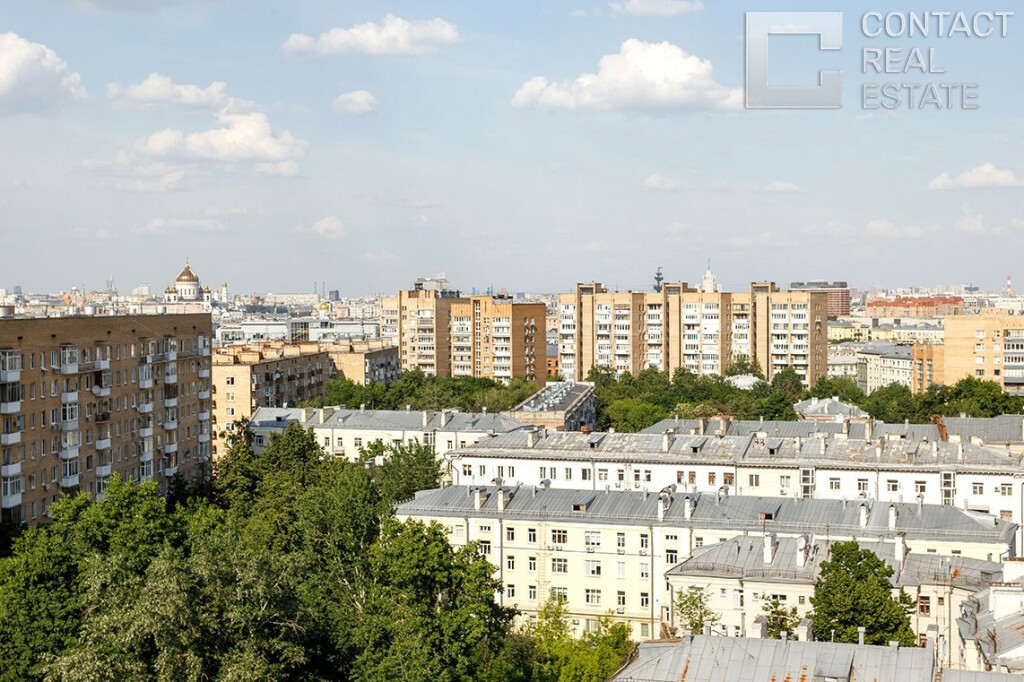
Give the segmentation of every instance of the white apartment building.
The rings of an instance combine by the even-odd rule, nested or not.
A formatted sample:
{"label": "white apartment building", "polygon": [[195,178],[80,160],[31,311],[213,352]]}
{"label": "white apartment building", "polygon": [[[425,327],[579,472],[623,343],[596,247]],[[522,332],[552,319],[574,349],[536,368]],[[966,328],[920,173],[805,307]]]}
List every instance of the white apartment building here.
{"label": "white apartment building", "polygon": [[248,426],[254,435],[253,448],[258,455],[270,442],[271,434],[283,432],[289,424],[296,423],[307,429],[312,429],[318,442],[328,454],[351,461],[358,461],[361,448],[377,440],[386,445],[408,445],[416,442],[432,446],[439,455],[474,444],[481,439],[513,430],[527,428],[525,423],[494,413],[465,413],[453,410],[433,411],[403,411],[369,410],[362,406],[358,409],[347,409],[339,407],[309,408],[257,408]]}
{"label": "white apartment building", "polygon": [[[799,618],[807,617],[813,608],[811,602],[822,562],[829,560],[830,539],[820,536],[781,537],[773,534],[734,537],[725,542],[694,549],[692,557],[669,570],[665,576],[674,594],[684,593],[692,587],[704,588],[710,610],[721,617],[715,631],[728,636],[759,636],[766,602],[776,599],[785,609],[796,607]],[[860,548],[872,551],[893,569],[892,583],[894,597],[902,591],[911,597],[915,605],[911,617],[911,627],[923,647],[932,639],[937,660],[945,667],[962,667],[963,645],[956,623],[962,603],[978,590],[1003,580],[1003,564],[957,555],[909,552],[901,536],[896,536],[895,542],[859,541]]]}
{"label": "white apartment building", "polygon": [[785,498],[911,502],[955,507],[1019,524],[1024,520],[1024,469],[1021,456],[1003,446],[986,446],[979,437],[964,441],[957,433],[942,440],[933,424],[934,439],[921,435],[910,425],[897,427],[869,423],[752,422],[746,435],[728,435],[722,421],[714,420],[691,430],[668,428],[661,433],[634,434],[549,432],[543,429],[521,430],[486,439],[449,455],[453,482],[462,485],[483,485],[497,477],[509,484],[534,485],[546,480],[554,488],[605,490],[658,490],[674,484],[688,491],[713,493],[722,488],[735,495],[765,495]]}
{"label": "white apartment building", "polygon": [[957,622],[960,637],[962,641],[961,667],[971,670],[989,670],[1008,673],[1024,674],[1024,561],[1017,559],[1003,563],[1002,582],[993,583],[981,589],[962,604]]}
{"label": "white apartment building", "polygon": [[997,558],[1012,550],[1013,525],[947,506],[788,499],[706,493],[623,491],[548,488],[541,486],[455,486],[416,493],[416,498],[398,506],[397,517],[443,525],[454,548],[473,542],[493,566],[503,588],[496,598],[504,606],[515,608],[524,620],[532,620],[550,594],[563,598],[577,633],[594,629],[604,615],[628,624],[635,639],[658,637],[662,623],[672,623],[672,589],[665,574],[702,547],[744,534],[775,533],[778,538],[812,534],[834,540],[866,537],[881,543],[905,542],[912,552],[948,555],[957,550],[965,557]]}

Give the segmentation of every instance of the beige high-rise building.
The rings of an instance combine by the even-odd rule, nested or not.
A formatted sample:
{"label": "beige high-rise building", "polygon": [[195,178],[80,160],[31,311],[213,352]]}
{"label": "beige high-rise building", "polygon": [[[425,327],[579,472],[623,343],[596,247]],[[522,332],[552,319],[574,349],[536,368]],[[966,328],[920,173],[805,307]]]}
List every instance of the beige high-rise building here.
{"label": "beige high-rise building", "polygon": [[408,291],[399,291],[395,297],[386,297],[381,300],[381,336],[398,347],[401,366],[404,371],[420,370],[429,375],[443,377],[451,375],[451,358],[450,339],[451,309],[453,304],[467,302],[456,290],[419,288]]}
{"label": "beige high-rise building", "polygon": [[827,373],[827,294],[820,292],[780,292],[773,283],[753,283],[747,293],[723,293],[708,270],[700,288],[689,288],[686,283],[666,283],[660,292],[609,292],[598,283],[578,284],[574,293],[558,296],[559,332],[559,370],[566,379],[584,380],[593,366],[610,366],[619,374],[627,372],[635,375],[648,366],[672,373],[681,367],[697,375],[721,374],[733,363],[744,358],[758,362],[768,378],[791,365],[809,386]]}
{"label": "beige high-rise building", "polygon": [[113,475],[137,482],[156,478],[163,493],[175,473],[190,481],[205,475],[210,453],[210,386],[211,318],[209,314],[1,319],[0,326],[0,448],[2,455],[2,516],[34,525],[47,519],[50,507],[62,493],[86,492],[100,500]]}
{"label": "beige high-rise building", "polygon": [[[961,315],[945,317],[945,342],[941,353],[944,370],[941,375],[946,384],[952,384],[961,379],[969,376],[997,382],[1006,391],[1018,394],[1024,393],[1024,316],[1000,313],[978,315]],[[928,386],[922,383],[922,390]]]}
{"label": "beige high-rise building", "polygon": [[475,296],[452,304],[450,342],[452,356],[452,376],[469,376],[507,382],[513,377],[522,377],[543,387],[546,381],[546,349],[545,332],[546,306],[542,303],[519,303],[512,299],[487,296]]}
{"label": "beige high-rise building", "polygon": [[331,363],[331,378],[347,379],[358,384],[382,383],[388,385],[399,377],[401,370],[398,349],[387,340],[377,339],[343,338],[332,342],[320,344],[321,349],[328,353]]}
{"label": "beige high-rise building", "polygon": [[272,343],[221,348],[213,355],[213,427],[216,437],[213,454],[218,457],[224,454],[226,436],[236,421],[250,418],[258,407],[290,407],[299,401],[322,397],[325,377],[330,373],[330,357],[317,343],[286,344],[277,342]]}

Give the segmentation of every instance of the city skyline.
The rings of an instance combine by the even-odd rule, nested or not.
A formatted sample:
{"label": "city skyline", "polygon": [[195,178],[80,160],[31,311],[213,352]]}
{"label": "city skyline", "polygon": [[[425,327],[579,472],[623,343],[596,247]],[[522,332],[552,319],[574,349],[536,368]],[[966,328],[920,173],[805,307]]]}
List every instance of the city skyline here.
{"label": "city skyline", "polygon": [[[7,259],[4,279],[31,290],[51,287],[54,270],[73,282],[101,281],[112,272],[121,284],[156,280],[151,254],[166,254],[168,271],[188,254],[211,281],[227,280],[235,290],[303,290],[314,278],[342,291],[395,291],[413,276],[446,270],[454,282],[530,282],[533,290],[558,291],[590,278],[624,289],[645,285],[658,265],[669,273],[699,273],[707,256],[729,288],[760,279],[786,280],[831,274],[863,287],[952,280],[998,288],[1024,235],[1024,221],[1016,214],[1022,180],[1019,71],[1010,60],[1017,29],[1012,16],[1007,37],[973,41],[935,38],[884,44],[935,48],[951,79],[982,83],[979,111],[871,112],[852,106],[840,111],[747,111],[742,109],[744,9],[670,0],[581,1],[559,7],[533,1],[497,8],[456,2],[326,3],[250,2],[242,15],[238,0],[35,0],[9,8],[0,36],[0,137],[9,161],[0,172],[0,248],[9,253],[46,255],[50,268],[42,272],[31,258]],[[843,68],[846,100],[859,101],[858,22],[850,20],[843,37],[852,50],[804,64],[815,39],[791,36],[794,49],[771,56],[797,80],[815,81],[817,68]],[[819,9],[807,1],[787,9]]]}

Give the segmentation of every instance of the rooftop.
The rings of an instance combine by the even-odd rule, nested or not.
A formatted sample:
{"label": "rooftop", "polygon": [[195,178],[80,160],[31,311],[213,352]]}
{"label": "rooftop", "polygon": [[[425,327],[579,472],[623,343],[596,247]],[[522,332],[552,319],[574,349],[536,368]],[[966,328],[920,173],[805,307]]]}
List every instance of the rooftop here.
{"label": "rooftop", "polygon": [[531,412],[564,412],[574,405],[580,400],[594,393],[594,387],[592,383],[578,382],[548,382],[544,388],[511,410],[513,413],[518,411]]}
{"label": "rooftop", "polygon": [[793,409],[804,418],[836,417],[845,418],[869,418],[868,413],[854,405],[843,403],[838,397],[824,398],[813,397],[807,400],[796,403]]}
{"label": "rooftop", "polygon": [[475,432],[493,431],[499,433],[527,428],[528,424],[494,413],[465,413],[451,410],[435,411],[345,409],[341,407],[329,407],[321,409],[305,408],[277,408],[261,407],[256,410],[250,422],[250,428],[282,430],[290,423],[297,423],[306,428],[322,428],[384,430],[398,430],[428,432],[437,430]]}

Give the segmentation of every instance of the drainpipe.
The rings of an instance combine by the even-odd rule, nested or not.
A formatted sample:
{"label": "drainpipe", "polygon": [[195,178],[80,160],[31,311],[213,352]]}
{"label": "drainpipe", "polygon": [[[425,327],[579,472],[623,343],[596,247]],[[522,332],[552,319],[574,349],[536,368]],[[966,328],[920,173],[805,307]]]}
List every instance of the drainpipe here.
{"label": "drainpipe", "polygon": [[655,625],[655,603],[661,601],[655,599],[656,594],[655,589],[655,576],[657,572],[655,566],[656,548],[654,526],[649,526],[650,548],[649,557],[650,555],[650,599],[649,604],[651,629],[648,636],[652,639],[657,638],[654,631]]}

